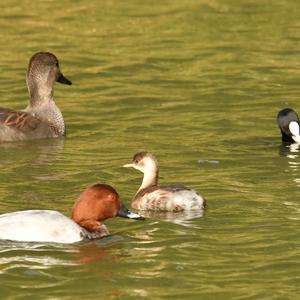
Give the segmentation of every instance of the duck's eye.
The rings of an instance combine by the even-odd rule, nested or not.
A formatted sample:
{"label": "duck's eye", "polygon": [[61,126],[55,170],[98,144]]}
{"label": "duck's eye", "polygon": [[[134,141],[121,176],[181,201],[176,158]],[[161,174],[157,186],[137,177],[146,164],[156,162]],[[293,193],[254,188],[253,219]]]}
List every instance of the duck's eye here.
{"label": "duck's eye", "polygon": [[134,163],[137,164],[140,162],[136,159],[135,161],[134,159]]}

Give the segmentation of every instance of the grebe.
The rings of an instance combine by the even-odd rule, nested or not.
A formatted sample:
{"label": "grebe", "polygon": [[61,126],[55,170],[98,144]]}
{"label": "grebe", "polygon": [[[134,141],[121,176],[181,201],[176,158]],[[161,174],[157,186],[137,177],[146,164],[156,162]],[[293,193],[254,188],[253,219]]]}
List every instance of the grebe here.
{"label": "grebe", "polygon": [[191,190],[182,185],[178,185],[158,186],[158,163],[154,155],[148,152],[141,152],[134,155],[132,163],[124,165],[123,167],[132,167],[144,173],[143,181],[132,201],[132,207],[139,210],[171,211],[195,210],[204,208],[206,204],[205,199],[200,196],[193,190]]}

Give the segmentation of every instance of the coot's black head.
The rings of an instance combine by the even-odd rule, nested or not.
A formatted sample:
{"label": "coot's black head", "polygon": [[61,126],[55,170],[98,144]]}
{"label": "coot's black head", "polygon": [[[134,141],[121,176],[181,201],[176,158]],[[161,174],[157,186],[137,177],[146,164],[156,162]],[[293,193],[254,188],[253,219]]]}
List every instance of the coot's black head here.
{"label": "coot's black head", "polygon": [[299,118],[297,114],[294,110],[289,108],[286,108],[278,112],[277,118],[277,122],[279,127],[281,131],[282,136],[282,140],[283,142],[294,143],[295,141],[292,136],[294,136],[293,135],[290,130],[289,126],[291,122],[297,122],[299,125]]}

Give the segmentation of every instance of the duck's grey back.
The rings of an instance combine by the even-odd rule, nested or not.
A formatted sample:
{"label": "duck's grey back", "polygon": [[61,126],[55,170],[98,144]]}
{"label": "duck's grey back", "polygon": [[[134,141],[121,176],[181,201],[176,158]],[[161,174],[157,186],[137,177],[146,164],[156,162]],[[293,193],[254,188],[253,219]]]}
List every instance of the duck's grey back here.
{"label": "duck's grey back", "polygon": [[44,242],[69,243],[78,242],[84,238],[85,231],[71,219],[56,211],[48,210],[28,210],[26,211],[21,211],[10,213],[0,215],[0,239],[3,239],[19,241]]}

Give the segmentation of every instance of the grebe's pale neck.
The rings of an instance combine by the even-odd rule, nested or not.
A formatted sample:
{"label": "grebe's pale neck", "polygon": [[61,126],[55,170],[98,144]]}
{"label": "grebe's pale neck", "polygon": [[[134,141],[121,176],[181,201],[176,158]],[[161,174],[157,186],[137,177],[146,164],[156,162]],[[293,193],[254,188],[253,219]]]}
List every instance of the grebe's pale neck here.
{"label": "grebe's pale neck", "polygon": [[123,167],[131,167],[136,169],[140,171],[145,174],[144,175],[143,180],[141,185],[137,192],[138,193],[142,190],[152,186],[157,186],[158,180],[158,174],[159,172],[158,167],[158,163],[156,159],[151,153],[147,152],[141,152],[136,154],[133,158],[132,163],[124,165]]}

